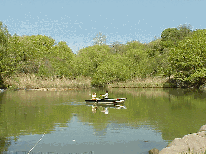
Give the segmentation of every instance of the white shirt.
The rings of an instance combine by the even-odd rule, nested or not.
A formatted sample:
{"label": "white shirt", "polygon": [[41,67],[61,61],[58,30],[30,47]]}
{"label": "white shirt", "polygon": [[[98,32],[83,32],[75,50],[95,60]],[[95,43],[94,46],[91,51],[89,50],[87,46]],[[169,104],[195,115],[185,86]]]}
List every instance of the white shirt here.
{"label": "white shirt", "polygon": [[96,99],[96,94],[92,94],[92,98],[93,100]]}
{"label": "white shirt", "polygon": [[108,93],[107,93],[104,95],[106,99],[107,97],[108,99]]}

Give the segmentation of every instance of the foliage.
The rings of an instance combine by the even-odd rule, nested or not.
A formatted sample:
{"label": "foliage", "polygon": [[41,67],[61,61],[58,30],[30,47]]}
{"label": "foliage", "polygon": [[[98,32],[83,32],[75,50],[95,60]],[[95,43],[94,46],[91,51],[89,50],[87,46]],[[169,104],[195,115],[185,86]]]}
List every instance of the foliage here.
{"label": "foliage", "polygon": [[205,83],[206,77],[206,30],[202,29],[204,30],[198,30],[194,31],[191,37],[188,37],[183,40],[179,42],[178,46],[174,48],[172,48],[169,57],[169,59],[171,66],[175,73],[175,78],[181,81],[184,84],[181,86],[187,86],[187,85],[199,87],[201,85]]}
{"label": "foliage", "polygon": [[110,50],[109,46],[105,45],[100,46],[98,45],[93,45],[95,46],[88,47],[80,50],[76,57],[75,64],[76,75],[87,76],[92,77],[95,72],[96,72],[98,67],[106,60],[111,56],[109,54]]}
{"label": "foliage", "polygon": [[80,49],[77,54],[74,54],[66,42],[62,41],[57,44],[54,39],[50,37],[42,35],[21,36],[15,35],[11,36],[8,31],[6,26],[0,21],[0,74],[3,80],[7,79],[15,75],[24,74],[32,74],[41,79],[50,78],[54,79],[59,78],[76,79],[74,78],[84,77],[91,78],[91,84],[95,86],[105,86],[105,84],[118,82],[133,81],[137,79],[150,78],[166,76],[173,81],[176,81],[177,86],[184,87],[199,87],[205,84],[206,76],[206,49],[205,45],[206,41],[206,34],[205,30],[198,30],[192,31],[191,25],[181,25],[176,28],[166,28],[161,34],[161,38],[158,38],[147,44],[136,41],[127,42],[125,45],[117,41],[110,45],[106,45],[106,36],[99,32],[93,40],[95,45]]}
{"label": "foliage", "polygon": [[4,57],[2,60],[3,65],[5,66],[4,70],[2,70],[2,74],[7,75],[9,75],[13,73],[37,73],[42,61],[47,54],[48,54],[51,47],[54,43],[53,39],[46,36],[36,35],[38,36],[19,36],[15,35],[9,38],[9,42],[7,50],[7,57]]}
{"label": "foliage", "polygon": [[8,55],[6,51],[7,51],[8,46],[8,42],[10,35],[6,26],[0,21],[0,72],[1,74],[0,75],[2,74],[1,72],[6,71],[5,70],[5,66],[6,67],[3,62],[4,58],[6,58]]}
{"label": "foliage", "polygon": [[[72,61],[73,63],[74,54],[71,49],[67,46],[66,42],[61,41],[56,45],[52,47],[49,57],[47,68],[48,69],[56,76],[61,77],[66,76],[64,77],[68,77],[72,76],[72,70],[73,66]],[[49,64],[50,62],[50,66]],[[49,74],[51,74],[50,72]]]}
{"label": "foliage", "polygon": [[111,49],[111,53],[114,54],[118,54],[116,53],[121,54],[122,54],[126,51],[125,46],[125,45],[120,43],[119,41],[115,41],[115,43],[114,41],[110,47]]}
{"label": "foliage", "polygon": [[97,86],[104,86],[105,84],[112,83],[115,81],[125,81],[125,80],[130,77],[127,75],[129,75],[127,66],[123,64],[123,61],[127,59],[125,58],[124,58],[119,55],[111,55],[108,59],[97,68],[97,72],[95,73],[94,74],[92,80],[92,85]]}
{"label": "foliage", "polygon": [[161,44],[162,48],[161,50],[163,50],[165,48],[176,46],[177,46],[178,42],[191,34],[191,25],[184,25],[186,24],[178,26],[178,28],[168,28],[164,30],[161,34]]}

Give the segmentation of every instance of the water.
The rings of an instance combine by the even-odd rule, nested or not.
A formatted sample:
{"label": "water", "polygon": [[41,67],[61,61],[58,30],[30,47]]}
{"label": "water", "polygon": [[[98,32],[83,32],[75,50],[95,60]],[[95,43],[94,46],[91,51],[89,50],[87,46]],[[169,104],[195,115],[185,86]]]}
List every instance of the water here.
{"label": "water", "polygon": [[74,90],[63,92],[35,91],[17,91],[13,92],[9,91],[0,94],[0,149],[1,153],[7,151],[11,152],[22,151],[28,151],[33,147],[32,153],[36,153],[40,152],[45,153],[49,152],[60,153],[86,153],[103,154],[107,153],[112,154],[121,154],[125,153],[130,154],[147,154],[150,149],[155,148],[160,150],[168,145],[167,144],[175,138],[180,138],[187,134],[197,132],[201,126],[206,123],[206,93],[202,91],[194,91],[178,89],[109,89],[109,97],[114,98],[123,97],[127,97],[122,109],[112,106],[108,107],[108,114],[104,114],[105,107],[99,106],[96,111],[92,110],[92,106],[87,106],[84,100],[91,98],[91,94],[95,92],[99,95],[106,91],[99,89],[90,89],[88,90]]}

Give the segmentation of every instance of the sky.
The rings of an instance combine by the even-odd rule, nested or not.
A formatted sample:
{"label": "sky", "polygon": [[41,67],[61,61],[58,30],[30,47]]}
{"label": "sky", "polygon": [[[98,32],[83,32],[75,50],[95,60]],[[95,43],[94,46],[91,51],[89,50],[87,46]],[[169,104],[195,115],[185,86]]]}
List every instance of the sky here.
{"label": "sky", "polygon": [[11,35],[17,34],[18,35],[44,35],[52,37],[56,42],[65,41],[75,54],[81,48],[93,45],[93,40],[99,32],[106,36],[106,44],[111,44],[117,41],[124,44],[130,41],[136,40],[144,43],[148,43],[161,36],[162,31],[167,28],[177,27],[184,24],[189,24],[192,26],[192,30],[199,29],[206,29],[206,0],[0,0],[0,19],[7,27]]}

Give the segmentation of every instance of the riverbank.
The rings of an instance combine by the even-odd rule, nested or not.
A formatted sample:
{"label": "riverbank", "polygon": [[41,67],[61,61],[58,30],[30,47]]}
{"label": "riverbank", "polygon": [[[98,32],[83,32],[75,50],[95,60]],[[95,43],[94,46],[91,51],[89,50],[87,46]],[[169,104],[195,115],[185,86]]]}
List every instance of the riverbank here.
{"label": "riverbank", "polygon": [[33,74],[22,74],[20,75],[16,75],[9,78],[5,78],[4,81],[4,85],[10,89],[15,90],[27,89],[28,90],[36,90],[47,91],[51,90],[56,91],[63,91],[63,89],[68,90],[80,88],[83,89],[91,88],[91,78],[87,77],[79,77],[75,79],[69,79],[64,77],[60,78],[56,77],[40,77],[36,76]]}
{"label": "riverbank", "polygon": [[[73,79],[69,79],[64,77],[60,78],[56,77],[39,77],[33,74],[21,74],[17,75],[14,75],[11,77],[4,78],[3,81],[4,85],[10,89],[15,89],[13,90],[20,89],[33,89],[45,91],[45,87],[49,92],[52,88],[52,90],[57,89],[54,91],[63,91],[63,89],[74,89],[78,88],[85,89],[90,88],[92,87],[91,83],[92,79],[89,77],[80,77]],[[151,78],[147,78],[143,79],[139,78],[136,79],[123,82],[117,82],[111,83],[106,85],[105,88],[169,88],[171,85],[167,82],[169,78],[159,77],[153,77],[155,78],[149,77]]]}
{"label": "riverbank", "polygon": [[149,151],[149,154],[165,154],[169,153],[184,154],[205,154],[206,152],[206,125],[203,125],[199,130],[197,133],[190,134],[186,135],[182,138],[176,138],[165,148],[160,151],[157,149],[155,149],[155,148]]}
{"label": "riverbank", "polygon": [[167,77],[149,77],[147,78],[138,78],[131,80],[130,80],[123,82],[116,82],[109,84],[108,85],[109,88],[168,88],[172,87],[172,84],[168,83],[169,78]]}
{"label": "riverbank", "polygon": [[[3,88],[0,89],[6,89],[4,87],[9,88],[7,89],[15,90],[28,89],[46,91],[45,88],[49,91],[51,90],[54,91],[59,91],[75,89],[85,89],[92,88],[91,81],[93,80],[89,77],[83,77],[83,76],[72,79],[67,78],[63,77],[59,78],[60,77],[40,77],[33,74],[17,74],[19,75],[14,75],[10,77],[6,77],[2,80],[4,85],[0,86]],[[110,83],[105,85],[104,88],[174,88],[177,86],[176,85],[171,78],[170,82],[168,77],[160,77],[158,76],[156,77],[138,78],[130,80]],[[205,85],[204,85],[199,89],[205,89]]]}

